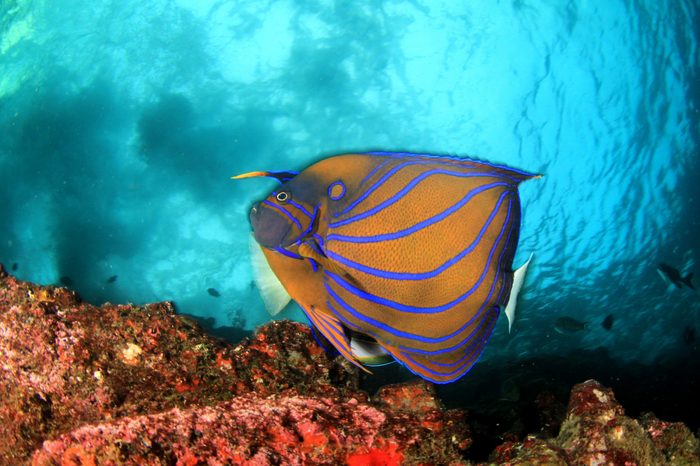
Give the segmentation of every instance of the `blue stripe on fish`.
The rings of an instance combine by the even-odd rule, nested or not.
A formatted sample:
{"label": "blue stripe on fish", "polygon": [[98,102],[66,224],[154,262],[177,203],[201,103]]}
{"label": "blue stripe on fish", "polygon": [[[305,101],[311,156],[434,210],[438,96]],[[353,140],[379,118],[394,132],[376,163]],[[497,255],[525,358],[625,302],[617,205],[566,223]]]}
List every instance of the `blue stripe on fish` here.
{"label": "blue stripe on fish", "polygon": [[314,259],[308,258],[309,261],[312,267],[312,269],[314,273],[318,271],[318,265]]}
{"label": "blue stripe on fish", "polygon": [[[288,203],[289,204],[295,207],[311,219],[314,217],[303,205],[298,203],[291,199],[287,201]],[[271,195],[276,195],[276,192]]]}
{"label": "blue stripe on fish", "polygon": [[299,236],[297,242],[300,242],[301,239],[307,237],[314,227],[314,224],[319,211],[317,206],[314,210],[313,216],[310,215],[310,221],[308,226]]}
{"label": "blue stripe on fish", "polygon": [[[510,229],[509,220],[511,211],[512,201],[509,201],[506,219],[502,228],[491,249],[486,263],[477,282],[465,293],[450,302],[440,306],[430,307],[420,307],[407,305],[371,294],[354,286],[333,272],[326,270],[324,272],[327,277],[347,291],[356,296],[365,300],[388,307],[395,310],[410,313],[432,314],[442,312],[455,306],[472,294],[481,285],[487,274],[495,251],[506,229]],[[358,314],[357,318],[391,333],[388,326],[368,317],[363,314]],[[337,296],[325,280],[324,285],[328,291]]]}
{"label": "blue stripe on fish", "polygon": [[[366,322],[371,324],[377,328],[381,328],[387,332],[399,337],[430,344],[439,343],[450,340],[470,326],[473,323],[474,317],[455,331],[442,337],[436,338],[427,337],[417,334],[401,331],[385,325],[373,319],[363,316],[367,318]],[[350,328],[366,334],[380,341],[382,340],[378,333],[372,331],[364,327],[356,325],[343,316],[332,304],[329,300],[327,304],[334,315],[340,319],[344,325]],[[341,298],[330,288],[326,287],[331,297],[345,310],[352,315],[359,319],[358,313]],[[466,340],[465,338],[456,348],[463,345]],[[416,353],[422,353],[422,350],[412,350]]]}
{"label": "blue stripe on fish", "polygon": [[365,199],[373,192],[380,187],[383,183],[394,175],[398,171],[407,166],[425,164],[424,162],[418,161],[411,161],[402,163],[394,167],[388,172],[382,176],[379,180],[369,187],[359,198],[355,199],[352,203],[339,213],[334,214],[335,217],[345,214],[353,209],[361,202]]}
{"label": "blue stripe on fish", "polygon": [[[326,251],[326,256],[356,270],[375,276],[388,279],[403,280],[421,280],[431,278],[437,276],[457,263],[476,248],[497,214],[504,199],[510,192],[506,191],[500,196],[496,205],[477,236],[468,247],[435,269],[430,271],[422,272],[395,272],[374,268],[351,260],[329,250]],[[509,213],[510,211],[510,201],[509,203]]]}
{"label": "blue stripe on fish", "polygon": [[413,189],[419,183],[430,176],[437,174],[441,174],[463,178],[487,177],[491,178],[493,175],[481,173],[465,173],[439,169],[435,169],[421,173],[413,179],[403,188],[395,194],[368,210],[350,217],[334,222],[330,222],[328,226],[334,228],[352,223],[370,217],[392,205]]}
{"label": "blue stripe on fish", "polygon": [[[533,173],[508,166],[485,161],[468,158],[453,156],[430,154],[403,153],[395,152],[368,152],[365,154],[396,158],[419,157],[423,157],[438,160],[447,160],[459,162],[471,162],[477,165],[492,167],[493,168],[505,170],[517,173],[527,178],[537,176]],[[512,180],[517,183],[519,180],[504,174],[499,174],[499,176],[504,176]]]}
{"label": "blue stripe on fish", "polygon": [[283,248],[279,247],[278,247],[273,250],[285,256],[295,259],[302,259],[304,258],[300,255],[296,254]]}
{"label": "blue stripe on fish", "polygon": [[302,307],[301,307],[308,320],[327,338],[344,357],[357,366],[361,367],[361,363],[357,362],[352,354],[349,350],[349,346],[347,340],[340,341],[344,336],[338,322],[330,320],[328,317],[321,313],[314,310],[308,311]]}
{"label": "blue stripe on fish", "polygon": [[327,240],[356,243],[370,243],[396,239],[404,237],[440,221],[457,211],[474,197],[478,194],[493,188],[500,186],[508,186],[508,183],[499,182],[483,185],[471,191],[459,201],[444,211],[418,223],[409,228],[390,233],[368,236],[352,236],[332,233],[327,235]]}
{"label": "blue stripe on fish", "polygon": [[[441,372],[435,371],[419,363],[409,356],[402,353],[406,359],[410,360],[414,364],[422,369],[425,372],[441,378],[432,379],[424,373],[418,373],[409,366],[411,365],[404,364],[409,370],[415,374],[432,382],[441,384],[453,381],[452,379],[446,380],[440,379],[461,373],[462,372],[466,373],[473,367],[483,353],[479,350],[471,353],[466,353],[471,357],[457,369],[447,372]],[[483,348],[491,337],[489,332],[493,330],[489,328],[480,342],[480,347]],[[492,324],[496,324],[494,320]]]}
{"label": "blue stripe on fish", "polygon": [[[434,371],[427,367],[423,364],[418,362],[409,355],[404,353],[413,363],[427,371],[437,375],[445,376],[454,374],[464,369],[465,366],[475,363],[478,358],[482,353],[483,349],[490,339],[497,320],[498,314],[494,314],[486,318],[478,328],[481,332],[481,336],[475,343],[476,346],[472,345],[473,350],[465,352],[465,356],[461,358],[456,363],[440,363],[436,361],[430,361],[431,364],[444,367],[452,367],[463,361],[466,356],[470,355],[472,356],[468,362],[459,366],[456,370],[448,373]],[[485,327],[481,326],[485,324]]]}
{"label": "blue stripe on fish", "polygon": [[[497,273],[493,280],[488,294],[486,298],[475,315],[465,324],[460,329],[457,333],[465,329],[472,324],[475,319],[478,318],[486,307],[486,304],[490,302],[497,284],[501,280],[500,276],[503,275],[503,282],[497,298],[494,302],[500,302],[505,290],[509,290],[512,282],[508,275],[503,270],[502,265],[502,261],[506,251],[503,249],[499,257],[499,262],[497,268]],[[423,354],[440,354],[452,351],[463,345],[466,341],[466,339],[455,345],[437,350],[423,350],[401,346],[401,349],[409,352]],[[508,244],[514,230],[511,226],[508,236],[505,243]],[[497,306],[495,310],[500,314],[500,307]]]}
{"label": "blue stripe on fish", "polygon": [[[436,361],[431,361],[431,364],[443,367],[453,367],[461,364],[462,362],[468,355],[480,352],[480,347],[483,347],[485,344],[484,340],[488,340],[499,315],[499,312],[497,308],[491,308],[489,314],[485,316],[482,322],[472,330],[467,340],[469,340],[478,335],[481,337],[471,342],[469,346],[464,349],[464,356],[453,362],[447,363],[443,363]],[[427,370],[431,370],[424,365],[416,361],[410,354],[415,352],[401,350],[403,351],[400,352],[417,365]]]}
{"label": "blue stripe on fish", "polygon": [[393,162],[393,160],[391,159],[387,159],[378,165],[373,169],[360,181],[359,185],[360,187],[376,173],[388,164]]}
{"label": "blue stripe on fish", "polygon": [[271,202],[266,199],[261,202],[264,204],[270,206],[276,209],[281,211],[286,216],[301,230],[302,229],[302,225],[300,223],[292,214],[282,207],[276,204]]}

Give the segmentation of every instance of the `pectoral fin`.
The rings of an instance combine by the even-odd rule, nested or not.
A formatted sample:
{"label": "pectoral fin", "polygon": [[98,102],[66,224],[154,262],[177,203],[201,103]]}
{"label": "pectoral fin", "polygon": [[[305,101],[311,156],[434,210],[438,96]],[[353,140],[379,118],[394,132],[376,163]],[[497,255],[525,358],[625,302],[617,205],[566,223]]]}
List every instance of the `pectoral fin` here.
{"label": "pectoral fin", "polygon": [[262,299],[269,314],[273,316],[279,313],[292,299],[270,267],[260,247],[251,233],[249,240],[249,250],[251,255],[251,259],[254,281],[261,295]]}
{"label": "pectoral fin", "polygon": [[326,270],[327,270],[346,279],[358,288],[364,290],[363,286],[339,264],[326,256],[316,242],[309,240],[299,244],[299,255],[305,258],[313,260]]}
{"label": "pectoral fin", "polygon": [[301,256],[312,260],[316,262],[325,269],[343,277],[347,277],[348,275],[347,271],[341,266],[329,258],[323,253],[315,242],[311,240],[302,243],[299,247],[298,252]]}

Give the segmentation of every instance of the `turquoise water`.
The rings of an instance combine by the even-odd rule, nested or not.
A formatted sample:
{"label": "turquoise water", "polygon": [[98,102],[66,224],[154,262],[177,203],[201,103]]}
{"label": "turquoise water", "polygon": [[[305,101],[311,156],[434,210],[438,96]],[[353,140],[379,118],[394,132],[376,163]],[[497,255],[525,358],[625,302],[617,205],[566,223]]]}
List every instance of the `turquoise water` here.
{"label": "turquoise water", "polygon": [[[179,311],[215,319],[217,325],[254,327],[269,319],[252,284],[247,244],[249,206],[275,186],[271,180],[230,181],[229,176],[252,170],[298,170],[325,156],[352,151],[386,150],[474,156],[546,175],[522,185],[523,225],[516,266],[535,252],[511,336],[503,317],[481,361],[513,359],[603,347],[620,360],[649,362],[661,357],[684,357],[697,344],[688,336],[698,331],[699,294],[665,284],[654,269],[662,260],[685,272],[696,270],[699,258],[700,95],[698,3],[691,1],[436,1],[338,2],[3,0],[0,15],[0,262],[21,278],[44,283],[67,283],[91,303],[174,300]],[[554,323],[564,315],[588,323],[584,331],[556,333]],[[599,325],[609,313],[615,317],[610,331]],[[292,306],[280,316],[304,319]]]}

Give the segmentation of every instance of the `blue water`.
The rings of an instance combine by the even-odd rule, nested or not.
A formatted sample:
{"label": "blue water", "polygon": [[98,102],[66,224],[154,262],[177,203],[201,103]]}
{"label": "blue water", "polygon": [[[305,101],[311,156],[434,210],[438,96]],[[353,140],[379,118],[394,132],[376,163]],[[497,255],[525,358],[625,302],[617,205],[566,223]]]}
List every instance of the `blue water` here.
{"label": "blue water", "polygon": [[[210,1],[4,0],[0,9],[0,262],[20,278],[49,284],[70,283],[90,303],[174,300],[179,311],[216,319],[217,325],[253,328],[269,319],[251,282],[247,213],[251,204],[275,186],[271,180],[230,181],[229,176],[252,170],[298,170],[325,156],[352,151],[388,150],[474,156],[546,175],[522,185],[523,225],[516,266],[535,253],[511,336],[503,317],[481,361],[513,359],[603,347],[618,359],[647,361],[688,351],[688,329],[699,332],[700,295],[665,284],[654,270],[660,260],[699,274],[700,87],[698,5],[692,1],[480,1],[300,2]],[[554,331],[555,320],[565,315],[589,323],[584,331],[561,334]],[[610,332],[599,324],[610,313],[616,318]],[[304,319],[292,306],[280,316]],[[212,297],[206,289],[215,288],[222,296]]]}

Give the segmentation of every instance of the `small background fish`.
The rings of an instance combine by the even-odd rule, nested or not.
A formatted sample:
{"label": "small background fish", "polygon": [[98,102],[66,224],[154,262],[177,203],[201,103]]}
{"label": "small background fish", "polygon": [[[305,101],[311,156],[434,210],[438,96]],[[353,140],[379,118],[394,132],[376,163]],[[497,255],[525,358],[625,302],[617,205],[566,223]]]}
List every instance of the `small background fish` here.
{"label": "small background fish", "polygon": [[556,319],[554,323],[554,327],[557,332],[562,334],[579,332],[587,328],[587,323],[571,317],[564,316]]}

